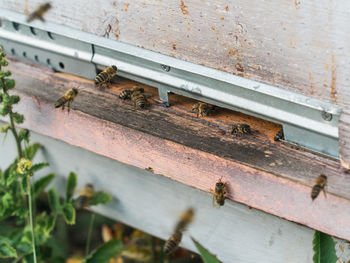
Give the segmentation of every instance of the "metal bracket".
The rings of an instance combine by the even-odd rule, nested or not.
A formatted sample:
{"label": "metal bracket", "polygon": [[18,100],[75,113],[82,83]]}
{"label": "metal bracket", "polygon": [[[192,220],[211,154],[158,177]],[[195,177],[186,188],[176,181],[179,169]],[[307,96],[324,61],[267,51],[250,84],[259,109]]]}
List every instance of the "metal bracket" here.
{"label": "metal bracket", "polygon": [[[43,63],[58,70],[93,79],[96,73],[96,68],[101,69],[111,65],[117,65],[119,70],[118,75],[158,88],[160,100],[169,105],[168,91],[175,93],[275,122],[283,124],[285,139],[299,144],[306,147],[339,158],[338,145],[338,123],[342,110],[341,106],[320,100],[298,93],[289,91],[266,84],[254,81],[221,71],[171,57],[123,43],[94,35],[50,22],[43,23],[39,21],[35,21],[29,25],[25,20],[25,15],[8,10],[0,9],[0,15],[2,22],[0,29],[0,42],[10,54],[41,63],[40,57],[44,57]],[[65,67],[60,67],[62,62]]]}

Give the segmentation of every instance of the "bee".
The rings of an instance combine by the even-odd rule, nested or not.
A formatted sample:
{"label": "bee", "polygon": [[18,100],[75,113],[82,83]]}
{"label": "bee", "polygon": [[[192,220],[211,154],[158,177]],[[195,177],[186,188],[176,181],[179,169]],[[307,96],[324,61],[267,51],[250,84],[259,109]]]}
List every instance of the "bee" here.
{"label": "bee", "polygon": [[274,141],[284,140],[284,133],[282,128],[281,131],[280,129],[276,135],[275,134]]}
{"label": "bee", "polygon": [[327,185],[327,177],[325,175],[321,174],[322,175],[318,176],[313,187],[312,186],[311,197],[313,202],[315,198],[316,199],[320,192],[323,191],[326,198],[326,193],[325,188]]}
{"label": "bee", "polygon": [[94,81],[96,86],[101,87],[102,87],[103,84],[106,84],[107,86],[108,87],[112,78],[116,75],[117,71],[117,67],[115,65],[111,65],[113,66],[108,67],[103,71],[98,74],[95,78]]}
{"label": "bee", "polygon": [[194,216],[194,212],[193,208],[189,208],[181,215],[175,227],[174,233],[171,236],[166,242],[164,246],[164,253],[168,255],[175,251],[176,249],[179,245],[182,239],[183,232],[185,231],[187,227],[193,220]]}
{"label": "bee", "polygon": [[249,125],[247,124],[242,123],[239,123],[232,125],[230,129],[230,133],[233,134],[251,134],[251,129]]}
{"label": "bee", "polygon": [[49,2],[47,3],[41,4],[36,10],[28,15],[27,20],[28,23],[34,21],[32,20],[38,19],[42,21],[43,22],[45,21],[43,17],[44,14],[52,7],[50,3]]}
{"label": "bee", "polygon": [[140,88],[136,86],[135,86],[130,90],[131,89],[127,89],[121,92],[119,96],[120,99],[125,100],[130,100],[131,98],[131,94],[136,91],[141,92],[139,93],[144,93],[144,89],[142,88]]}
{"label": "bee", "polygon": [[55,108],[63,107],[62,108],[63,111],[65,109],[65,105],[67,102],[68,106],[68,113],[70,110],[70,105],[78,94],[78,89],[76,88],[72,88],[65,92],[65,93],[62,97],[57,100],[55,104]]}
{"label": "bee", "polygon": [[184,212],[180,217],[178,222],[177,223],[175,227],[175,231],[173,232],[184,232],[189,224],[193,221],[194,216],[194,212],[193,208],[190,208]]}
{"label": "bee", "polygon": [[76,203],[75,205],[77,209],[80,209],[85,208],[89,206],[89,203],[94,194],[94,188],[92,184],[86,184],[84,188],[79,191],[80,192],[80,196],[77,198]]}
{"label": "bee", "polygon": [[215,107],[215,106],[205,103],[201,102],[197,102],[199,103],[194,104],[191,110],[192,112],[196,112],[197,113],[197,117],[201,116],[204,117],[209,115],[214,111]]}
{"label": "bee", "polygon": [[134,103],[135,106],[140,109],[144,109],[145,107],[149,105],[149,101],[148,103],[145,93],[144,95],[141,91],[135,91],[131,93],[131,99]]}
{"label": "bee", "polygon": [[164,252],[167,256],[168,255],[174,252],[178,247],[182,239],[182,232],[176,232],[165,242],[164,247]]}
{"label": "bee", "polygon": [[225,183],[221,181],[221,179],[217,182],[216,182],[215,186],[214,197],[213,195],[214,205],[216,205],[223,206],[225,202],[226,194],[226,185]]}

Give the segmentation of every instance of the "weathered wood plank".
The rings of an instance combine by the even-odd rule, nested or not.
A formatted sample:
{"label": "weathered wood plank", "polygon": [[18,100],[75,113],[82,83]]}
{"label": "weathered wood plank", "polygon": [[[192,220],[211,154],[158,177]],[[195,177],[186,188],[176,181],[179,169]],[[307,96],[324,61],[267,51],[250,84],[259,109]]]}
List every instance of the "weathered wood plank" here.
{"label": "weathered wood plank", "polygon": [[[214,253],[224,262],[234,262],[249,263],[253,262],[280,263],[312,263],[312,248],[313,230],[248,207],[228,200],[223,208],[218,209],[212,206],[212,196],[207,193],[179,183],[151,172],[126,165],[44,136],[33,133],[32,140],[40,143],[45,146],[45,151],[40,152],[36,161],[46,161],[51,164],[50,169],[45,169],[45,173],[54,172],[60,177],[55,185],[61,188],[61,193],[65,193],[63,178],[73,171],[78,174],[78,186],[82,187],[87,183],[93,183],[96,190],[104,189],[115,198],[108,206],[98,207],[95,211],[157,236],[163,239],[167,239],[171,233],[178,216],[182,211],[190,206],[194,207],[196,213],[194,223],[190,225],[189,230],[185,235],[181,245],[192,250],[197,251],[188,236],[193,236]],[[1,150],[5,150],[8,154],[0,159],[0,167],[3,168],[13,160],[16,147],[10,135],[5,144],[1,146]]]}
{"label": "weathered wood plank", "polygon": [[[101,91],[93,87],[91,81],[70,77],[65,74],[54,73],[45,68],[13,61],[10,68],[17,82],[17,87],[23,98],[17,109],[28,114],[25,126],[35,131],[125,163],[142,168],[152,167],[155,172],[183,183],[209,192],[221,175],[229,185],[229,198],[290,220],[298,222],[342,238],[350,239],[350,220],[347,216],[350,212],[350,177],[341,170],[339,162],[294,149],[272,142],[262,132],[268,125],[254,131],[254,136],[234,137],[221,133],[229,128],[228,119],[237,120],[241,119],[242,115],[235,116],[234,112],[223,111],[228,115],[219,121],[221,112],[211,118],[198,119],[186,110],[191,105],[166,108],[153,102],[150,109],[143,111],[136,110],[130,103],[119,101],[115,88],[105,91]],[[74,111],[69,114],[53,108],[53,103],[65,90],[78,85],[84,89],[73,104]],[[329,178],[329,192],[327,201],[322,195],[312,204],[310,197],[310,191],[315,179],[323,171]],[[125,86],[134,86],[134,82],[128,82]],[[117,79],[117,83],[121,84],[123,80]]]}
{"label": "weathered wood plank", "polygon": [[[221,0],[211,1],[197,0],[169,1],[171,0],[106,1],[102,4],[97,1],[90,1],[88,5],[83,1],[75,1],[73,6],[71,1],[52,1],[54,8],[48,12],[46,19],[98,35],[111,38],[182,59],[215,68],[242,76],[306,94],[344,106],[344,113],[341,118],[340,127],[340,153],[343,166],[350,168],[350,139],[347,135],[350,131],[350,96],[347,91],[350,87],[348,73],[350,69],[350,35],[347,28],[350,23],[350,2],[325,0],[317,1],[290,0],[257,1],[249,1],[237,0],[228,2]],[[41,0],[0,0],[1,7],[25,13],[34,10]]]}

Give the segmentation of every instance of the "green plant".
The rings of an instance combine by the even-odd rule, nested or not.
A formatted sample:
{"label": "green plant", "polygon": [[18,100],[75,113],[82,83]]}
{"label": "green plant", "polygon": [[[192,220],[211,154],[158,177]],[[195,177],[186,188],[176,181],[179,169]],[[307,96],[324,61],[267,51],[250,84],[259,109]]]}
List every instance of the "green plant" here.
{"label": "green plant", "polygon": [[[28,130],[24,129],[17,129],[15,124],[23,124],[25,117],[19,113],[14,111],[13,106],[21,101],[19,96],[10,94],[15,86],[15,81],[9,77],[12,73],[8,70],[3,70],[4,67],[8,66],[8,62],[5,58],[6,55],[0,47],[0,115],[8,118],[8,123],[0,128],[0,132],[6,135],[10,131],[13,135],[16,143],[17,151],[17,156],[10,166],[3,171],[0,168],[0,221],[2,225],[7,224],[10,230],[0,234],[0,258],[14,258],[14,262],[47,262],[62,262],[61,258],[52,258],[50,251],[50,244],[51,233],[55,227],[56,223],[58,217],[62,216],[65,222],[70,225],[75,224],[76,212],[74,206],[76,201],[73,197],[77,183],[77,177],[73,172],[69,175],[66,187],[66,198],[60,198],[55,188],[51,188],[47,193],[43,192],[55,177],[53,173],[40,178],[34,183],[35,173],[49,165],[46,163],[32,163],[37,152],[41,147],[39,143],[30,144],[30,134]],[[93,201],[90,205],[96,205],[110,201],[111,197],[107,194],[100,191],[93,196]],[[50,210],[38,211],[34,209],[37,202],[42,196],[46,197]],[[94,258],[95,253],[100,251],[99,249],[89,257]],[[111,251],[118,251],[115,247]],[[104,247],[103,251],[108,250]]]}
{"label": "green plant", "polygon": [[318,231],[315,231],[314,235],[313,244],[314,255],[313,258],[314,263],[334,263],[338,260],[337,259],[335,251],[335,243],[332,237],[328,235]]}
{"label": "green plant", "polygon": [[221,263],[221,261],[220,261],[206,249],[198,242],[193,238],[192,237],[192,241],[193,241],[201,256],[204,262],[205,263]]}

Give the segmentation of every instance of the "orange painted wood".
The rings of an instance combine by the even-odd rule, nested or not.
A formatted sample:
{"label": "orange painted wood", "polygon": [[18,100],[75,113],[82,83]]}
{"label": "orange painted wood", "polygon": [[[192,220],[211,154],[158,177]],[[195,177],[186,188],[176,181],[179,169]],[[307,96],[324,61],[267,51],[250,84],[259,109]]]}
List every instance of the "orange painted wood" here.
{"label": "orange painted wood", "polygon": [[[179,102],[177,106],[166,108],[151,99],[151,107],[146,110],[136,110],[132,103],[120,101],[117,95],[121,87],[132,87],[135,83],[116,78],[114,87],[109,90],[99,90],[93,87],[91,81],[56,73],[44,68],[27,64],[17,61],[11,61],[11,69],[17,84],[16,89],[22,98],[17,110],[26,114],[24,126],[41,134],[49,136],[113,159],[144,169],[152,168],[154,172],[205,191],[211,191],[216,181],[221,177],[228,184],[229,198],[233,200],[295,222],[303,224],[341,238],[350,240],[350,177],[342,170],[338,161],[328,159],[292,148],[272,141],[271,136],[278,130],[278,126],[254,118],[250,120],[254,131],[252,136],[235,137],[227,133],[231,118],[236,121],[251,118],[232,112],[222,111],[211,117],[198,119],[188,110],[193,101],[180,101],[181,97],[175,97]],[[73,104],[73,109],[69,114],[53,107],[53,103],[66,89],[78,86],[83,89]],[[329,183],[327,200],[321,195],[311,203],[310,192],[315,179],[322,172],[328,176]],[[147,88],[147,92],[153,93],[152,89]]]}

